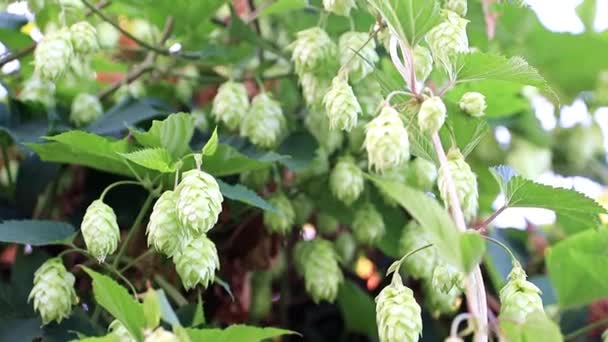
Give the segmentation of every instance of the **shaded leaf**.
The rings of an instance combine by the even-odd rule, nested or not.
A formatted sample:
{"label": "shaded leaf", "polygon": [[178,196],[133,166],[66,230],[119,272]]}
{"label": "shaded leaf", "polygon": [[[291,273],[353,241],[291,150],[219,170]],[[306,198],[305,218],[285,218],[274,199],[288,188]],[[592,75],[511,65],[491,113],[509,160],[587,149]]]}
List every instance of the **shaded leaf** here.
{"label": "shaded leaf", "polygon": [[0,222],[0,241],[12,243],[27,244],[37,246],[66,243],[70,242],[73,237],[75,230],[71,224],[63,222],[40,220],[24,220],[20,221],[14,220]]}
{"label": "shaded leaf", "polygon": [[374,299],[357,285],[351,281],[347,280],[341,286],[338,293],[337,302],[346,326],[346,331],[367,335],[374,339],[378,338],[376,319],[376,312]]}
{"label": "shaded leaf", "polygon": [[232,185],[224,182],[218,179],[217,181],[220,187],[220,190],[223,196],[230,199],[242,202],[261,209],[277,213],[279,213],[276,208],[275,208],[262,198],[256,193],[248,188],[240,184]]}
{"label": "shaded leaf", "polygon": [[302,9],[308,7],[308,0],[277,0],[277,1],[268,6],[261,11],[259,17],[268,16],[268,15],[285,13],[285,12]]}
{"label": "shaded leaf", "polygon": [[171,159],[171,157],[166,149],[162,148],[155,148],[153,149],[145,149],[129,153],[120,154],[121,156],[130,161],[146,168],[164,173],[168,173],[175,172],[175,166]]}
{"label": "shaded leaf", "polygon": [[134,99],[129,99],[115,105],[100,117],[97,121],[86,127],[86,130],[95,133],[104,135],[113,133],[124,130],[128,127],[145,120],[162,115],[170,110],[166,105],[159,101],[150,99],[144,99],[140,100]]}
{"label": "shaded leaf", "polygon": [[212,155],[205,157],[204,170],[217,177],[241,173],[242,172],[262,169],[272,165],[273,162],[285,160],[288,157],[280,155],[274,152],[265,152],[252,157],[247,156],[241,153],[230,145],[219,143],[216,152]]}
{"label": "shaded leaf", "polygon": [[211,136],[204,146],[202,150],[203,155],[206,156],[213,155],[217,151],[218,141],[217,127],[216,127],[213,132]]}

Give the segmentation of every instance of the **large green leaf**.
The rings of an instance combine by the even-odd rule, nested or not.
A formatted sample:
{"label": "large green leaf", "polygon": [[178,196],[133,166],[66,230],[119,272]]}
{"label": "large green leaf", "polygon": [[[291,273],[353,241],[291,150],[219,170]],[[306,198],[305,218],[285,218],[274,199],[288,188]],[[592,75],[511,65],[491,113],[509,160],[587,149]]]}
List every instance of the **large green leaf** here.
{"label": "large green leaf", "polygon": [[156,117],[168,112],[169,110],[165,104],[157,100],[147,99],[138,100],[134,99],[129,99],[115,105],[100,117],[97,121],[86,127],[86,130],[95,133],[104,135],[113,133],[124,130],[128,127],[145,120]]}
{"label": "large green leaf", "polygon": [[347,331],[363,334],[377,340],[377,328],[375,314],[376,314],[375,305],[373,298],[359,287],[351,281],[346,280],[342,285],[338,293],[337,302],[343,317]]}
{"label": "large green leaf", "polygon": [[146,132],[142,132],[132,128],[130,132],[134,135],[136,140],[143,146],[151,148],[164,148],[175,158],[179,158],[189,151],[189,144],[194,132],[194,125],[192,116],[185,113],[176,113],[170,115],[162,121],[154,120],[150,129]]}
{"label": "large green leaf", "polygon": [[37,246],[66,243],[70,241],[74,234],[75,229],[71,224],[63,222],[39,220],[24,220],[20,221],[12,220],[0,222],[0,241],[12,243],[27,244]]}
{"label": "large green leaf", "polygon": [[268,152],[258,153],[254,156],[247,156],[241,153],[233,147],[227,144],[219,143],[217,149],[213,155],[207,156],[204,159],[203,169],[215,176],[223,176],[242,173],[240,172],[263,169],[270,166],[273,162],[280,161],[289,157],[277,154],[274,152]]}
{"label": "large green leaf", "polygon": [[129,161],[151,170],[158,171],[162,173],[168,173],[175,172],[175,166],[168,151],[163,148],[151,148],[147,149],[143,149],[135,152],[121,154],[122,157]]}
{"label": "large green leaf", "polygon": [[276,208],[275,208],[266,201],[260,197],[257,193],[240,184],[232,185],[217,179],[222,195],[227,198],[245,203],[259,208],[265,210],[274,212],[278,212]]}
{"label": "large green leaf", "polygon": [[441,21],[439,1],[435,0],[369,0],[370,5],[382,16],[392,31],[411,46],[415,46],[424,36],[426,33]]}
{"label": "large green leaf", "polygon": [[270,327],[263,328],[238,324],[236,325],[232,325],[225,329],[186,329],[192,341],[203,341],[226,342],[231,342],[235,341],[244,342],[257,342],[279,336],[290,334],[295,334],[295,332],[288,330]]}
{"label": "large green leaf", "polygon": [[556,342],[563,341],[563,337],[558,326],[551,319],[547,317],[545,313],[541,311],[538,311],[528,314],[526,321],[523,323],[517,323],[513,321],[503,320],[499,323],[506,338],[505,340],[511,342],[551,341]]}

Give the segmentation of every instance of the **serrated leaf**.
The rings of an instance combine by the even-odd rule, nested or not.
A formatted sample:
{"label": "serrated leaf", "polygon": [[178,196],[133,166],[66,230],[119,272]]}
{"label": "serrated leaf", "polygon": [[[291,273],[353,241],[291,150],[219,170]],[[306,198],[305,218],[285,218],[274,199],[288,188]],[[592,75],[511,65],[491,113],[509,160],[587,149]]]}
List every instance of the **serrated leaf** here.
{"label": "serrated leaf", "polygon": [[434,0],[369,0],[370,5],[383,17],[391,30],[405,42],[413,47],[423,38],[425,34],[441,21],[439,1]]}
{"label": "serrated leaf", "polygon": [[277,213],[279,213],[277,209],[275,208],[262,198],[258,194],[246,187],[240,184],[232,185],[224,182],[218,179],[217,181],[219,185],[222,195],[230,199],[242,202],[261,209]]}
{"label": "serrated leaf", "polygon": [[110,109],[96,121],[90,125],[86,127],[87,131],[103,135],[115,133],[123,130],[130,126],[148,119],[163,115],[169,110],[165,104],[157,100],[149,99],[131,99],[119,103]]}
{"label": "serrated leaf", "polygon": [[145,149],[129,153],[125,153],[119,154],[124,158],[129,161],[144,167],[148,169],[158,171],[162,173],[168,173],[175,172],[175,166],[168,151],[163,148],[157,148],[151,149]]}
{"label": "serrated leaf", "polygon": [[154,120],[151,127],[146,133],[133,128],[131,128],[131,132],[139,143],[145,147],[154,148],[165,148],[173,158],[180,158],[189,151],[189,144],[194,132],[194,125],[192,115],[184,113],[173,113],[163,120]]}
{"label": "serrated leaf", "polygon": [[511,342],[551,341],[560,342],[558,341],[563,341],[563,337],[558,326],[542,311],[536,311],[527,315],[525,322],[519,323],[513,321],[503,320],[500,321],[500,326],[505,336],[505,340]]}
{"label": "serrated leaf", "polygon": [[203,341],[226,342],[231,342],[235,341],[244,342],[257,342],[279,336],[298,333],[288,330],[270,327],[265,327],[265,328],[236,324],[237,325],[232,325],[225,329],[186,329],[192,341]]}
{"label": "serrated leaf", "polygon": [[373,339],[377,339],[377,328],[375,314],[376,313],[374,301],[372,297],[349,279],[341,285],[338,293],[337,302],[346,326],[346,331],[367,335]]}
{"label": "serrated leaf", "polygon": [[75,231],[74,227],[69,223],[63,222],[40,220],[24,220],[20,221],[14,220],[8,220],[0,223],[0,241],[11,243],[27,244],[35,246],[39,246],[66,243],[71,241]]}
{"label": "serrated leaf", "polygon": [[213,155],[205,157],[204,167],[205,171],[217,177],[241,173],[242,172],[263,169],[272,165],[274,162],[283,160],[289,157],[278,154],[274,152],[269,152],[259,153],[254,156],[248,156],[243,154],[230,145],[219,143],[216,151]]}
{"label": "serrated leaf", "polygon": [[208,156],[213,155],[217,151],[218,141],[217,127],[216,127],[213,132],[211,136],[204,146],[202,150],[203,157],[204,156]]}

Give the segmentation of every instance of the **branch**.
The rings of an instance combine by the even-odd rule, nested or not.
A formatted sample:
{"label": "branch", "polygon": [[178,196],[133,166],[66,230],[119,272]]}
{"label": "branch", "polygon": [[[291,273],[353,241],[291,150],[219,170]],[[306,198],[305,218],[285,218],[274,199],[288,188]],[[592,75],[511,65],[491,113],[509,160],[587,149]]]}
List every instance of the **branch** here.
{"label": "branch", "polygon": [[494,0],[482,0],[482,6],[484,14],[486,26],[486,32],[489,40],[493,39],[495,35],[497,14],[491,11],[492,4],[496,1]]}
{"label": "branch", "polygon": [[507,208],[507,206],[503,206],[496,211],[487,219],[483,222],[477,225],[476,225],[475,229],[482,232],[485,232],[488,225]]}

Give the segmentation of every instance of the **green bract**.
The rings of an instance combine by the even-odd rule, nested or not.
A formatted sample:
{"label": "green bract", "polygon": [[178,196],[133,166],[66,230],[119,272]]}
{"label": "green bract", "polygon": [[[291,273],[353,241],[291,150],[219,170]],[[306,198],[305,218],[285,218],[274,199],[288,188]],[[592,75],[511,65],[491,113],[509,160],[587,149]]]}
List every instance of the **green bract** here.
{"label": "green bract", "polygon": [[180,342],[180,339],[176,335],[171,332],[166,330],[161,327],[159,327],[150,334],[149,335],[145,337],[144,342]]}
{"label": "green bract", "polygon": [[342,75],[337,75],[332,81],[331,87],[324,97],[324,101],[326,113],[329,119],[331,129],[337,129],[346,131],[350,131],[357,123],[358,116],[362,111],[357,99],[351,87]]}
{"label": "green bract", "polygon": [[444,123],[446,118],[447,110],[445,105],[440,97],[435,96],[425,100],[422,104],[418,113],[418,125],[423,132],[429,135],[437,133]]}
{"label": "green bract", "polygon": [[54,81],[64,74],[72,59],[74,52],[71,40],[71,33],[66,29],[47,34],[37,46],[34,52],[34,61],[35,71],[40,78],[44,80]]}
{"label": "green bract", "polygon": [[115,319],[110,324],[108,328],[108,330],[117,340],[117,342],[135,342],[137,341],[120,321]]}
{"label": "green bract", "polygon": [[69,30],[72,44],[74,48],[75,53],[85,55],[93,53],[99,50],[100,47],[97,36],[97,30],[91,24],[86,21],[81,21],[72,25]]}
{"label": "green bract", "polygon": [[282,234],[283,235],[287,234],[291,229],[295,221],[295,211],[289,199],[282,193],[274,193],[267,201],[278,210],[278,213],[267,211],[264,212],[264,223],[269,232]]}
{"label": "green bract", "polygon": [[507,319],[522,323],[526,320],[527,315],[536,311],[543,311],[543,304],[540,296],[541,292],[537,286],[526,280],[526,272],[519,266],[515,266],[509,274],[507,283],[500,291],[501,308],[500,315],[500,319]]}
{"label": "green bract", "polygon": [[150,216],[149,222],[147,228],[148,240],[147,238],[148,246],[152,245],[158,251],[170,257],[180,250],[183,245],[187,240],[187,232],[182,227],[177,216],[176,205],[177,195],[172,191],[165,191],[157,201]]}
{"label": "green bract", "polygon": [[308,258],[305,260],[303,269],[306,289],[316,303],[323,301],[333,302],[336,298],[340,285],[343,281],[343,276],[338,264],[337,256],[332,244],[328,241],[318,238],[309,243],[311,244],[307,252]]}
{"label": "green bract", "polygon": [[466,92],[461,98],[459,104],[460,108],[465,112],[470,115],[474,117],[480,117],[485,115],[485,111],[487,107],[485,97],[483,94],[476,92]]}
{"label": "green bract", "polygon": [[[407,274],[415,278],[422,278],[427,279],[431,278],[434,269],[436,264],[437,257],[436,252],[434,247],[427,247],[411,255],[403,261],[403,267]],[[404,255],[407,254],[432,243],[428,232],[415,221],[410,221],[402,231],[401,237],[399,243],[400,254]]]}
{"label": "green bract", "polygon": [[357,210],[353,219],[352,228],[353,233],[357,241],[363,244],[372,245],[384,235],[385,231],[385,225],[381,215],[372,204],[367,203]]}
{"label": "green bract", "polygon": [[439,170],[438,181],[438,185],[442,199],[447,207],[451,206],[448,188],[449,184],[446,176],[446,172],[450,172],[451,176],[451,180],[454,184],[460,205],[467,220],[474,218],[477,213],[478,205],[478,199],[477,178],[458,149],[451,149],[448,154],[447,170],[442,166]]}
{"label": "green bract", "polygon": [[329,181],[331,190],[334,195],[335,196],[346,204],[349,205],[355,201],[364,190],[364,178],[362,170],[356,165],[354,159],[347,156],[340,159],[334,168],[331,172]]}
{"label": "green bract", "polygon": [[292,60],[294,64],[296,72],[301,75],[308,72],[317,73],[324,68],[331,59],[336,57],[337,53],[337,46],[323,29],[316,27],[304,30],[297,33],[296,40],[290,44],[288,48],[292,51]]}
{"label": "green bract", "polygon": [[71,109],[70,120],[72,122],[77,126],[84,126],[89,124],[93,122],[99,118],[103,113],[103,108],[101,103],[97,97],[90,94],[82,93],[77,95],[74,99],[72,103]]}
{"label": "green bract", "polygon": [[361,80],[371,73],[374,69],[374,65],[378,62],[379,57],[375,50],[375,41],[371,39],[368,33],[362,32],[349,32],[342,34],[339,40],[339,57],[340,63],[349,73],[349,79],[354,83],[355,83]]}

